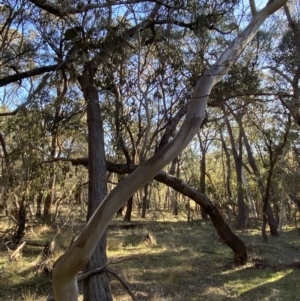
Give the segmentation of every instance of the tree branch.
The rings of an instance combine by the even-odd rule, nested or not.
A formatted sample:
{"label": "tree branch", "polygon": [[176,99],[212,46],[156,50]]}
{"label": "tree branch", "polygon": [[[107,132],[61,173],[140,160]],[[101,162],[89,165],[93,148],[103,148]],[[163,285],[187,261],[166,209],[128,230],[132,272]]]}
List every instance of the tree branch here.
{"label": "tree branch", "polygon": [[[146,184],[159,173],[169,163],[181,153],[192,140],[196,134],[199,127],[202,123],[207,105],[208,98],[214,85],[218,83],[228,72],[231,67],[241,54],[249,42],[253,39],[260,27],[269,16],[286,3],[287,0],[278,0],[268,5],[257,14],[252,19],[248,25],[228,46],[215,64],[210,67],[198,80],[195,86],[187,114],[181,128],[175,138],[163,148],[142,164],[132,173],[128,176],[114,189],[105,198],[95,212],[75,242],[55,263],[52,276],[52,284],[56,301],[70,301],[78,299],[78,289],[76,279],[77,272],[82,269],[91,257],[108,224],[122,204],[132,196],[135,192]],[[235,262],[245,264],[247,260],[247,252],[244,243],[236,236],[232,232],[216,208],[206,196],[201,195],[201,199],[198,190],[189,190],[191,193],[201,204],[210,216],[225,243],[230,244],[234,251],[235,255]],[[156,14],[161,6],[157,5],[152,12]],[[186,186],[180,181],[182,191],[185,191]],[[150,18],[144,22],[148,25],[151,21]]]}
{"label": "tree branch", "polygon": [[274,71],[284,78],[286,80],[292,85],[293,84],[293,80],[291,79],[285,74],[280,70],[277,68],[273,66],[268,66],[263,68],[264,69],[269,69]]}
{"label": "tree branch", "polygon": [[123,286],[127,292],[131,297],[134,301],[139,301],[132,291],[128,284],[115,272],[111,270],[106,268],[105,270],[104,268],[104,271],[113,275]]}
{"label": "tree branch", "polygon": [[292,98],[296,97],[292,94],[288,93],[281,93],[273,92],[275,93],[263,92],[256,92],[254,93],[239,93],[232,95],[227,96],[222,99],[215,101],[210,102],[209,101],[208,106],[213,107],[221,106],[222,105],[229,100],[233,98],[244,96],[277,96],[278,98],[283,97],[287,97]]}
{"label": "tree branch", "polygon": [[251,12],[252,16],[256,15],[257,13],[256,5],[255,4],[255,0],[249,0],[250,4]]}
{"label": "tree branch", "polygon": [[142,3],[146,2],[155,3],[161,6],[163,6],[169,9],[184,9],[183,7],[179,7],[170,5],[167,4],[162,1],[156,0],[145,0],[123,1],[107,1],[106,3],[96,4],[89,4],[82,6],[81,7],[79,3],[76,8],[69,7],[65,8],[62,7],[60,8],[55,5],[44,0],[28,0],[40,8],[58,17],[64,17],[69,15],[87,12],[87,11],[100,8],[116,6],[121,5],[129,5]]}
{"label": "tree branch", "polygon": [[116,261],[112,261],[107,263],[103,266],[102,267],[91,270],[83,274],[77,278],[77,281],[80,282],[95,274],[100,273],[105,271],[105,270],[109,265],[118,264],[125,261],[133,260],[141,258],[143,256],[140,256],[136,257],[127,257]]}
{"label": "tree branch", "polygon": [[[11,83],[27,78],[34,76],[43,74],[49,72],[55,71],[58,70],[65,68],[65,63],[61,63],[59,64],[51,65],[38,68],[23,72],[8,76],[0,79],[0,87],[2,87]],[[6,115],[1,115],[4,116]]]}

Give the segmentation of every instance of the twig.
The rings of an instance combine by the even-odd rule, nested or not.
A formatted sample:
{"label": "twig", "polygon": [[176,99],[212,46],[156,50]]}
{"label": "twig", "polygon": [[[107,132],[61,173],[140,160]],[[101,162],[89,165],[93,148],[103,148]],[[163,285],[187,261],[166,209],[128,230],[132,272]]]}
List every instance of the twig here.
{"label": "twig", "polygon": [[104,272],[104,271],[109,264],[110,263],[108,263],[103,266],[102,267],[91,270],[83,274],[77,278],[77,282],[80,282],[95,274],[101,273]]}
{"label": "twig", "polygon": [[26,241],[25,241],[10,255],[9,259],[12,260],[16,258],[17,256],[21,251],[25,245],[26,243]]}
{"label": "twig", "polygon": [[53,238],[52,237],[51,243],[56,238],[62,229],[68,222],[72,213],[76,210],[74,209],[72,209],[69,214],[66,220],[60,227],[57,231]]}
{"label": "twig", "polygon": [[104,271],[108,273],[113,275],[123,286],[127,292],[131,297],[134,301],[139,301],[132,291],[128,284],[115,272],[109,269],[105,268]]}
{"label": "twig", "polygon": [[[78,283],[82,281],[95,274],[100,273],[106,272],[111,274],[117,278],[124,287],[125,289],[132,298],[135,301],[139,301],[135,296],[127,283],[118,275],[113,271],[107,268],[108,265],[115,264],[125,261],[134,259],[138,259],[143,256],[137,256],[139,257],[131,258],[124,258],[120,260],[116,261],[110,262],[99,268],[94,269],[85,273],[78,277],[77,278],[77,283]],[[53,295],[49,295],[46,301],[54,301],[54,297]]]}
{"label": "twig", "polygon": [[110,265],[117,264],[125,261],[138,259],[143,256],[140,256],[136,257],[130,257],[125,258],[115,261],[106,263],[105,265],[99,268],[94,269],[87,272],[83,274],[77,278],[77,281],[80,282],[93,275],[99,273],[105,272],[105,269]]}

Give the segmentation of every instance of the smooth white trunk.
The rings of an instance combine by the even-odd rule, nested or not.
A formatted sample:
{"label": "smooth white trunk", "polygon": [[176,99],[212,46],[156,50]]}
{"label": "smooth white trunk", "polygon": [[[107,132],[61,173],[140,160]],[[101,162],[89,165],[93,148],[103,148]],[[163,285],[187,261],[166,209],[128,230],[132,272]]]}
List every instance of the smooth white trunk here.
{"label": "smooth white trunk", "polygon": [[223,78],[240,55],[247,44],[252,40],[260,26],[265,21],[267,17],[273,13],[286,3],[286,0],[276,0],[254,16],[249,24],[241,34],[236,38],[231,43],[217,62],[199,78],[194,91],[185,120],[178,134],[172,141],[144,163],[125,179],[105,198],[73,245],[59,258],[55,264],[52,278],[55,301],[76,301],[78,296],[76,275],[84,266],[91,256],[99,240],[103,234],[108,224],[122,204],[127,200],[141,187],[147,183],[162,169],[184,150],[196,134],[198,129],[202,122],[205,112],[209,95],[213,86]]}

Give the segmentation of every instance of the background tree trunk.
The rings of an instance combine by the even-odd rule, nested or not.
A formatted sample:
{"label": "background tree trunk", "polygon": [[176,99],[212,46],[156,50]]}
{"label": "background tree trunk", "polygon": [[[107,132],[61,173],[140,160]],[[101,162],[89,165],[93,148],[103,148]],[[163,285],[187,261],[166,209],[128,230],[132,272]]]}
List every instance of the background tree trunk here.
{"label": "background tree trunk", "polygon": [[[201,152],[200,167],[200,185],[199,183],[201,193],[205,194],[206,190],[206,152],[207,150],[205,146],[203,145],[200,134],[201,133],[197,132],[200,148]],[[208,216],[204,209],[200,206],[201,215],[202,219],[207,219],[208,217]]]}
{"label": "background tree trunk", "polygon": [[143,191],[144,191],[143,197],[142,200],[142,213],[141,217],[144,218],[146,217],[146,213],[148,202],[147,204],[148,200],[148,192],[149,184],[146,184],[144,187]]}
{"label": "background tree trunk", "polygon": [[[184,121],[176,137],[167,145],[137,168],[133,173],[128,176],[106,197],[98,208],[89,222],[69,249],[56,261],[52,275],[52,281],[54,293],[56,301],[75,301],[78,297],[76,275],[90,257],[97,245],[97,239],[105,233],[108,224],[122,204],[134,194],[139,189],[145,185],[153,178],[168,164],[184,150],[186,146],[190,143],[196,134],[199,127],[202,123],[207,105],[208,98],[214,85],[224,77],[247,45],[255,36],[260,27],[267,18],[285,4],[286,0],[276,0],[254,15],[247,27],[231,42],[220,57],[197,81],[193,94],[189,103],[189,108]],[[83,89],[85,94],[94,93],[95,95],[92,99],[97,99],[96,105],[99,107],[97,89],[92,85],[81,85],[88,89]],[[156,4],[147,19],[138,29],[144,26],[151,21],[160,9],[160,5]],[[89,82],[93,83],[94,72],[90,72]],[[238,259],[244,263],[247,258],[246,248],[244,250],[245,258]],[[92,68],[91,64],[85,64],[85,69],[88,67]],[[99,110],[96,110],[96,115],[99,120]],[[91,165],[97,162],[88,160]],[[90,149],[88,155],[94,155]],[[82,81],[86,81],[85,76],[85,72]],[[92,167],[89,172],[93,170]]]}
{"label": "background tree trunk", "polygon": [[[241,130],[239,130],[238,143],[238,152],[235,145],[234,137],[232,131],[231,126],[227,117],[225,109],[223,107],[223,111],[225,116],[225,120],[230,139],[233,157],[234,159],[235,168],[236,172],[237,188],[237,200],[238,208],[237,225],[239,229],[243,229],[247,226],[245,225],[246,219],[246,210],[243,193],[242,169],[242,135]],[[240,124],[241,120],[241,116],[240,115],[238,121]]]}

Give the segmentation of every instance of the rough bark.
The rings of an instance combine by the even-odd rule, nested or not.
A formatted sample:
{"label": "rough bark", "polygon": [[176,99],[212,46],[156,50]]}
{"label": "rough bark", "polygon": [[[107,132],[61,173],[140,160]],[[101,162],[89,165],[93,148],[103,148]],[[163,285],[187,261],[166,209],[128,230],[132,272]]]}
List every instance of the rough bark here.
{"label": "rough bark", "polygon": [[[89,157],[90,164],[88,170],[89,175],[88,198],[88,208],[87,219],[89,220],[92,216],[97,208],[105,197],[107,192],[106,183],[106,170],[104,142],[104,136],[97,88],[93,85],[94,70],[93,61],[86,64],[82,77],[80,78],[80,82],[87,105],[87,114]],[[110,289],[109,281],[106,273],[99,273],[91,276],[84,281],[84,301],[95,301],[99,300],[108,301],[112,300]],[[107,260],[106,255],[106,233],[104,230],[104,233],[96,247],[90,259],[85,266],[84,272],[87,272],[105,265]]]}
{"label": "rough bark", "polygon": [[267,6],[254,16],[248,26],[232,41],[216,63],[201,76],[197,82],[195,89],[190,102],[188,112],[180,130],[174,139],[153,156],[136,169],[133,173],[129,175],[105,198],[74,243],[55,263],[52,276],[53,289],[56,301],[73,301],[78,299],[78,290],[76,278],[76,274],[87,263],[94,251],[108,224],[122,204],[128,199],[140,188],[149,182],[164,167],[183,151],[187,145],[191,142],[203,120],[208,100],[212,87],[224,77],[246,46],[253,38],[260,27],[267,17],[273,13],[285,4],[286,0],[277,0]]}

